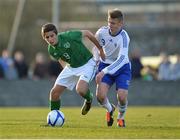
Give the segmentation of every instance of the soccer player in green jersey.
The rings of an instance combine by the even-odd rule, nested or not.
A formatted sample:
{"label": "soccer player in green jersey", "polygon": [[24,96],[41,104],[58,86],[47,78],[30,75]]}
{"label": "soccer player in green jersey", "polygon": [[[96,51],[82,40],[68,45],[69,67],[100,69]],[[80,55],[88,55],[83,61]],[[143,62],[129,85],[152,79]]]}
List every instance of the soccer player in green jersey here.
{"label": "soccer player in green jersey", "polygon": [[105,56],[103,50],[98,42],[94,36],[90,31],[86,30],[73,30],[65,32],[58,33],[56,26],[50,23],[46,23],[48,24],[43,25],[41,31],[43,39],[47,42],[48,46],[48,53],[54,58],[59,61],[61,65],[64,65],[66,61],[66,64],[63,70],[59,75],[56,80],[54,85],[50,92],[49,103],[51,110],[59,110],[61,105],[61,102],[60,97],[63,92],[66,88],[70,90],[74,90],[73,89],[76,85],[76,89],[77,93],[85,99],[83,106],[81,110],[83,115],[87,114],[91,107],[92,99],[93,95],[90,91],[88,85],[88,84],[93,78],[95,74],[96,68],[96,62],[94,61],[92,53],[88,50],[82,40],[86,36],[90,41],[94,43],[99,50],[100,55],[102,59],[105,59]]}

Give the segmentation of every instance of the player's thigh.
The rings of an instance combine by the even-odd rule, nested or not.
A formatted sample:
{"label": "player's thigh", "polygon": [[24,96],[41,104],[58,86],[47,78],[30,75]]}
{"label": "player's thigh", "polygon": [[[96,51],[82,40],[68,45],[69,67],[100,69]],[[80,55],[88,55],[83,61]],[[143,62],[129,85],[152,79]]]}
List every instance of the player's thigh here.
{"label": "player's thigh", "polygon": [[87,92],[89,88],[89,84],[86,82],[88,81],[80,80],[77,82],[76,89],[76,91],[79,93],[86,93]]}

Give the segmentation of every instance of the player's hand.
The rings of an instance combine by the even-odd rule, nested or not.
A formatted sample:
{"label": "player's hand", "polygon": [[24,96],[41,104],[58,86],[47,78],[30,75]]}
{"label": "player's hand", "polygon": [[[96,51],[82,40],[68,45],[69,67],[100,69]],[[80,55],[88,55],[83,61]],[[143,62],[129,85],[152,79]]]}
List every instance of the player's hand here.
{"label": "player's hand", "polygon": [[96,76],[96,83],[99,84],[100,84],[101,81],[104,75],[104,72],[103,71],[99,72]]}
{"label": "player's hand", "polygon": [[100,49],[99,51],[101,59],[104,60],[105,60],[105,55],[103,49]]}

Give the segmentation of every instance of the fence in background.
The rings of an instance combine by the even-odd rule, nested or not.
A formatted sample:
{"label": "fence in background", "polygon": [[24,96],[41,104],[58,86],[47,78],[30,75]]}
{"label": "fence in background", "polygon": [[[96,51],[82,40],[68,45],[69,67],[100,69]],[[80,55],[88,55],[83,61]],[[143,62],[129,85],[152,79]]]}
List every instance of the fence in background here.
{"label": "fence in background", "polygon": [[[0,106],[48,106],[48,94],[54,82],[46,80],[40,81],[24,80],[12,81],[0,80]],[[129,95],[128,97],[129,101],[129,105],[152,105],[156,106],[157,105],[174,105],[172,106],[180,105],[180,82],[176,82],[170,81],[171,82],[163,81],[165,82],[157,81],[152,82],[142,81],[132,81],[129,91]],[[73,92],[65,91],[63,95],[62,96],[62,106],[80,106],[83,104],[83,100],[74,90]],[[113,86],[109,94],[110,101],[117,103],[115,91]],[[93,81],[90,86],[91,90],[95,93],[95,82]],[[93,105],[98,105],[97,101],[94,93],[94,98]]]}

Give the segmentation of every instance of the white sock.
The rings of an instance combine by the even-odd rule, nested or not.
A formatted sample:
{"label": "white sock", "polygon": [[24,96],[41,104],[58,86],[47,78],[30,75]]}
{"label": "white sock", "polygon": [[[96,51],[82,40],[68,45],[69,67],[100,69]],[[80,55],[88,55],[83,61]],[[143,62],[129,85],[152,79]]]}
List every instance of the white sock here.
{"label": "white sock", "polygon": [[112,110],[112,107],[107,97],[102,104],[102,108],[103,107],[109,112],[113,111]]}
{"label": "white sock", "polygon": [[128,102],[127,100],[125,105],[121,105],[118,101],[118,105],[119,111],[117,119],[124,119],[125,114],[127,109],[128,103]]}

